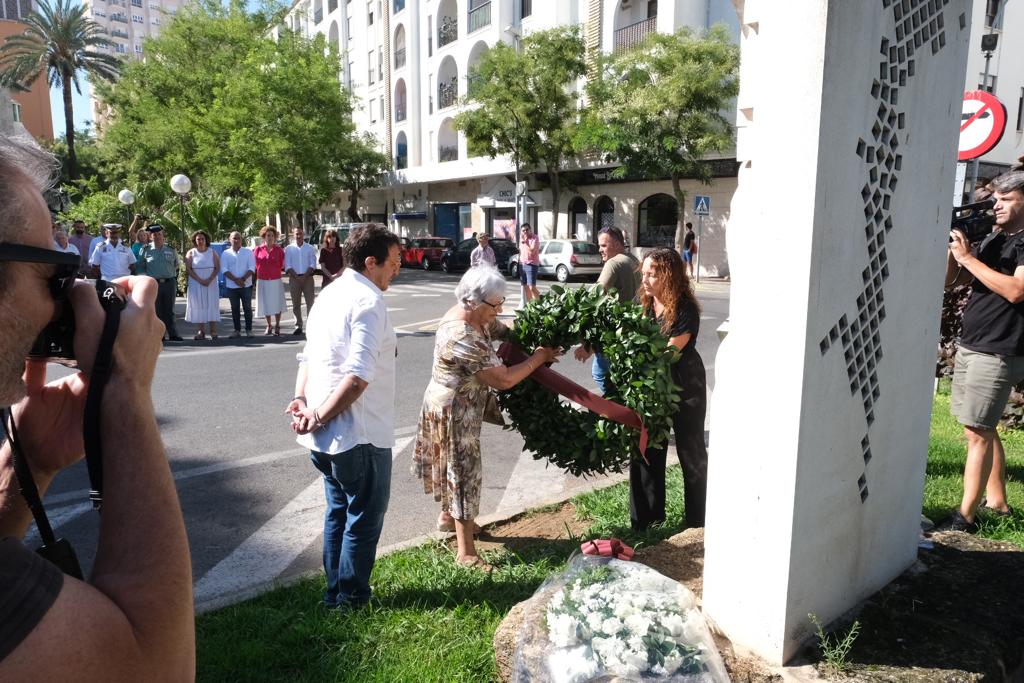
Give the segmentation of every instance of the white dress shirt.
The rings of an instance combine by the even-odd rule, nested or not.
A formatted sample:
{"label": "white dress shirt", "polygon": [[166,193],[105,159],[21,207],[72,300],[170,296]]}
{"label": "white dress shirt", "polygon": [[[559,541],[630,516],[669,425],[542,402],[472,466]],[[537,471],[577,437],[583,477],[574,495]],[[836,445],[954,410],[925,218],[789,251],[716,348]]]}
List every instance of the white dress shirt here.
{"label": "white dress shirt", "polygon": [[395,366],[397,337],[390,322],[382,292],[369,279],[348,267],[331,286],[323,289],[309,313],[306,328],[306,344],[298,359],[307,369],[305,392],[308,406],[315,408],[324,402],[348,375],[355,375],[368,383],[367,388],[350,407],[329,421],[320,429],[297,438],[299,444],[313,451],[331,454],[342,453],[365,443],[381,448],[392,448],[394,443]]}
{"label": "white dress shirt", "polygon": [[55,250],[64,253],[72,253],[76,255],[80,256],[80,253],[76,246],[69,241],[66,247],[62,247],[57,243],[55,241]]}
{"label": "white dress shirt", "polygon": [[137,262],[132,250],[121,242],[114,246],[108,241],[104,241],[95,247],[90,260],[90,265],[99,266],[102,280],[110,280],[132,274],[130,268]]}
{"label": "white dress shirt", "polygon": [[305,275],[308,271],[317,269],[317,250],[310,244],[305,241],[301,247],[292,243],[285,248],[285,260],[284,267],[286,272],[290,269],[294,271],[296,275]]}
{"label": "white dress shirt", "polygon": [[[229,273],[240,278],[250,271],[254,274],[256,267],[255,258],[252,250],[246,247],[242,247],[236,252],[229,248],[220,255],[221,272],[225,274]],[[231,289],[238,289],[252,285],[254,275],[251,275],[244,281],[244,285],[239,285],[229,278],[225,278],[226,288]]]}

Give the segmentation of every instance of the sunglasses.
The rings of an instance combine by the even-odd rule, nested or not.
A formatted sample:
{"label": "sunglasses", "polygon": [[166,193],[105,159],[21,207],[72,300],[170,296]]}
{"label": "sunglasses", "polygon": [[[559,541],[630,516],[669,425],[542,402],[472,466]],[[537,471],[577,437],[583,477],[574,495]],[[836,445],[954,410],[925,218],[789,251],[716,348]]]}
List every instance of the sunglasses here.
{"label": "sunglasses", "polygon": [[496,310],[500,308],[504,303],[506,301],[506,297],[503,297],[497,304],[493,304],[483,299],[483,303],[491,307]]}
{"label": "sunglasses", "polygon": [[15,262],[48,264],[56,266],[56,271],[48,280],[49,289],[55,301],[65,301],[75,281],[80,264],[80,257],[73,253],[64,253],[49,249],[20,244],[0,243],[0,262]]}

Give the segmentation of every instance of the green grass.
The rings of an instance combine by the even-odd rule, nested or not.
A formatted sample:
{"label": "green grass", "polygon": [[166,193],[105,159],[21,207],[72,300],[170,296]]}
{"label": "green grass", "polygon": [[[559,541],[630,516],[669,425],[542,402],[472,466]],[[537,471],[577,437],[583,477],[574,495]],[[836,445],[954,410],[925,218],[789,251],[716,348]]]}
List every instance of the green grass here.
{"label": "green grass", "polygon": [[[511,607],[530,596],[545,578],[562,567],[580,539],[518,544],[523,549],[486,555],[497,568],[490,577],[455,565],[451,551],[442,544],[432,543],[379,558],[374,570],[375,600],[368,609],[353,613],[328,612],[319,605],[324,585],[322,576],[197,618],[198,674],[199,681],[285,681],[478,682],[494,680],[496,673],[492,644],[494,630]],[[656,543],[682,530],[682,494],[679,467],[671,467],[668,482],[668,520],[660,527],[638,535],[629,528],[628,487],[623,483],[573,498],[577,516],[590,524],[582,538],[617,536],[637,548]],[[942,388],[935,399],[923,511],[931,519],[940,520],[958,505],[961,496],[964,443],[960,426],[949,416],[948,388]],[[1008,457],[1010,504],[1024,511],[1024,431],[1002,434]],[[1019,513],[1010,520],[985,519],[978,535],[1002,539],[1024,546],[1024,516]]]}

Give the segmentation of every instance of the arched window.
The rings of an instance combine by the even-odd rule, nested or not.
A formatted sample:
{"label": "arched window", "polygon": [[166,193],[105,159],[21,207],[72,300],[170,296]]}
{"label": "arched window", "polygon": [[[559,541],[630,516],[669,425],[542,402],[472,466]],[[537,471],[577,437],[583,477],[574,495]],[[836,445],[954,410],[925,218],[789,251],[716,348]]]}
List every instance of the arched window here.
{"label": "arched window", "polygon": [[399,78],[395,87],[394,103],[395,121],[400,122],[405,121],[407,117],[407,91],[404,79]]}
{"label": "arched window", "polygon": [[437,47],[439,49],[450,43],[455,42],[458,38],[458,23],[457,4],[455,0],[442,0],[437,16],[436,24],[437,26]]}
{"label": "arched window", "polygon": [[458,68],[454,59],[449,54],[442,62],[438,72],[437,93],[438,111],[457,105],[459,93],[458,74]]}
{"label": "arched window", "polygon": [[467,64],[467,94],[472,97],[475,85],[478,78],[473,70],[490,47],[483,41],[478,41],[471,50]]}
{"label": "arched window", "polygon": [[568,220],[569,234],[572,239],[587,241],[591,241],[592,238],[588,213],[588,208],[585,201],[581,197],[576,197],[569,202],[568,209]]}
{"label": "arched window", "polygon": [[394,53],[394,58],[395,70],[404,67],[406,63],[406,36],[404,27],[400,24],[396,29],[394,41],[395,48]]}
{"label": "arched window", "polygon": [[328,44],[335,48],[336,52],[340,55],[341,49],[339,41],[339,33],[338,24],[336,21],[332,21],[328,33]]}
{"label": "arched window", "polygon": [[335,11],[338,6],[338,0],[328,0],[328,14]]}
{"label": "arched window", "polygon": [[601,196],[596,201],[594,207],[594,229],[595,235],[603,229],[607,227],[614,227],[615,210],[613,201],[608,196]]}
{"label": "arched window", "polygon": [[453,124],[453,119],[447,117],[441,124],[438,135],[438,160],[441,162],[453,161],[458,160],[459,156],[458,141],[458,136]]}
{"label": "arched window", "polygon": [[323,5],[322,0],[315,0],[314,5],[314,23],[319,24],[323,19]]}
{"label": "arched window", "polygon": [[408,147],[407,138],[405,132],[399,132],[396,138],[396,142],[395,146],[396,150],[396,156],[395,163],[396,169],[404,169],[408,167]]}
{"label": "arched window", "polygon": [[674,198],[666,194],[655,194],[642,201],[639,206],[637,244],[642,247],[674,247],[675,232],[678,220],[678,204]]}

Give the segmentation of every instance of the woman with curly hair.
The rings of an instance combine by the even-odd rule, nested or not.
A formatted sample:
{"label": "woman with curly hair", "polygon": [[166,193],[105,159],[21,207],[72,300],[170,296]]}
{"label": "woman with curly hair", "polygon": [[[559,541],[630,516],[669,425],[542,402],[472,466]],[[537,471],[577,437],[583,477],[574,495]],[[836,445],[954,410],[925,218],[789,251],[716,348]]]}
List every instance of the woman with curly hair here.
{"label": "woman with curly hair", "polygon": [[[696,349],[700,320],[700,308],[680,254],[673,249],[659,248],[648,253],[643,261],[641,273],[641,304],[648,315],[655,319],[669,338],[669,344],[679,349],[682,354],[672,367],[672,378],[681,388],[681,400],[673,420],[677,454],[683,473],[686,527],[704,527],[707,481],[707,453],[704,437],[704,425],[706,410],[706,375],[702,360]],[[646,453],[647,463],[634,459],[630,469],[631,524],[634,529],[640,530],[665,520],[665,492],[666,448],[649,448]]]}

